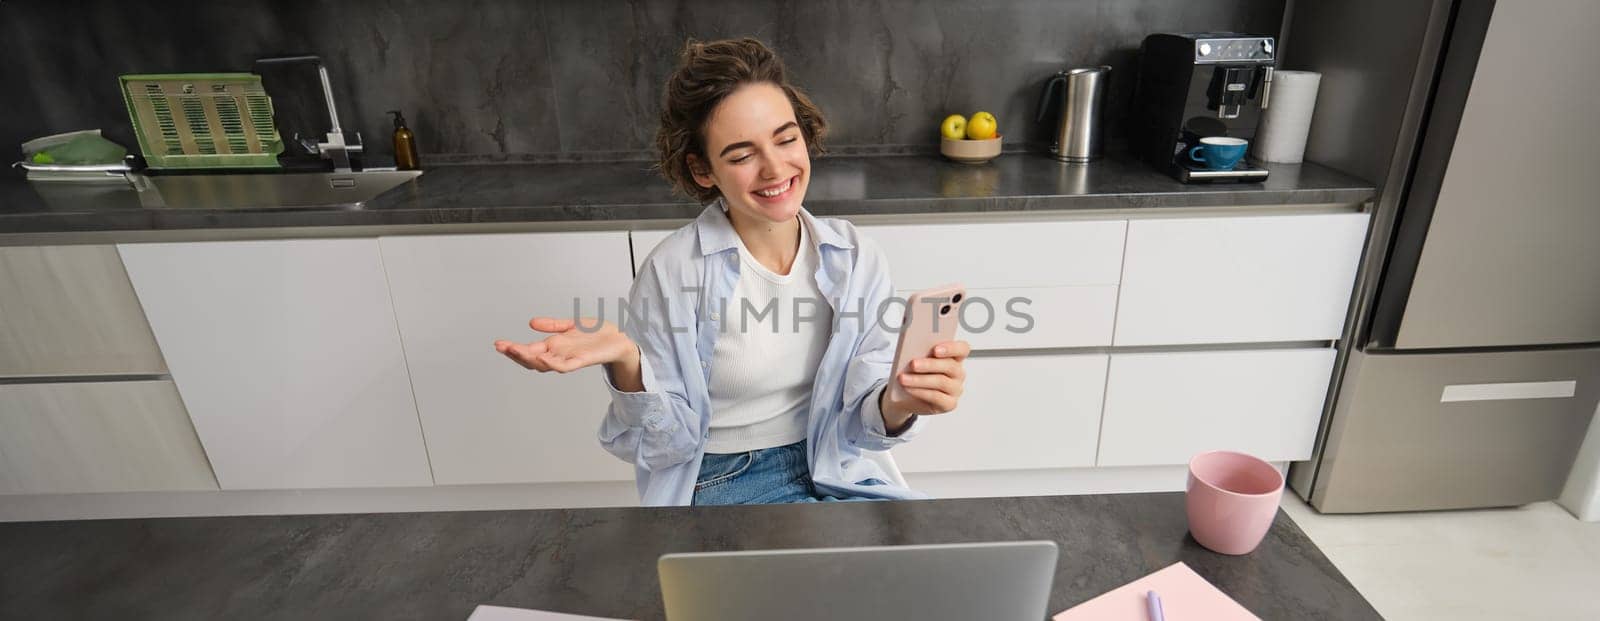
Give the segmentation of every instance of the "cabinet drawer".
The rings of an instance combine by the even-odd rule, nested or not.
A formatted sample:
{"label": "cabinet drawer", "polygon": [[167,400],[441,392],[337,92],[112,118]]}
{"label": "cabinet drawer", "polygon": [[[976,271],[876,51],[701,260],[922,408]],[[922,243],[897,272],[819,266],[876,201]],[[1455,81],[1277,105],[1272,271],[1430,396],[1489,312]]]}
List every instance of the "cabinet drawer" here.
{"label": "cabinet drawer", "polygon": [[1365,237],[1367,214],[1353,213],[1159,220],[1136,220],[1129,224],[1126,259],[1122,277],[1115,343],[1119,345],[1147,345],[1314,340],[1332,340],[1340,337]]}
{"label": "cabinet drawer", "polygon": [[[1100,221],[1096,222],[1036,222],[1030,223],[871,225],[858,227],[861,233],[880,244],[888,259],[895,288],[912,291],[958,281],[970,288],[1007,288],[1118,284],[1126,221]],[[636,269],[660,241],[673,231],[632,231],[633,257]]]}
{"label": "cabinet drawer", "polygon": [[[965,329],[983,327],[990,314],[980,307],[969,307],[961,336],[977,349],[993,350],[1030,348],[1108,346],[1112,343],[1123,221],[1111,222],[1067,223],[863,226],[860,231],[882,244],[889,255],[895,294],[903,299],[919,289],[954,281],[964,282],[970,296],[981,296],[993,308],[993,324],[982,330]],[[631,240],[635,270],[670,231],[632,231]],[[924,256],[912,249],[952,243],[959,238],[970,247],[959,255]],[[1064,246],[1069,257],[1054,265],[1041,258],[1055,252],[1058,245]],[[884,324],[899,325],[898,306],[890,306]],[[1030,235],[1005,243],[982,242],[985,238],[1015,235]],[[984,253],[982,261],[972,259],[974,253]],[[1021,249],[1025,243],[1036,243],[1033,249]],[[1008,283],[1028,283],[1024,286],[1004,286]],[[1007,307],[1014,298],[1027,298]],[[978,283],[1001,283],[985,287]],[[1013,333],[1007,325],[1022,331]],[[906,258],[897,262],[895,254]]]}
{"label": "cabinet drawer", "polygon": [[1335,353],[1333,349],[1123,354],[1111,356],[1098,465],[1115,466],[1185,464],[1195,453],[1220,449],[1242,451],[1270,461],[1300,461],[1310,456],[1330,379]]}
{"label": "cabinet drawer", "polygon": [[45,494],[192,490],[216,490],[217,483],[178,394],[171,381],[110,382],[0,385],[0,493]]}
{"label": "cabinet drawer", "polygon": [[880,244],[888,257],[895,289],[917,290],[957,281],[969,288],[1004,288],[1118,284],[1126,221],[1098,221],[1088,222],[972,223],[861,226],[860,231]]}
{"label": "cabinet drawer", "polygon": [[93,246],[0,247],[0,376],[35,376],[115,374],[157,374],[166,372],[166,366],[114,246]]}
{"label": "cabinet drawer", "polygon": [[376,238],[133,244],[118,247],[222,489],[293,489],[432,485],[432,480]]}
{"label": "cabinet drawer", "polygon": [[[494,340],[537,341],[546,337],[527,327],[532,316],[573,317],[575,299],[586,317],[595,315],[603,298],[605,319],[618,322],[618,301],[627,297],[630,278],[626,232],[587,232],[383,237],[379,239],[435,483],[442,485],[506,483],[633,480],[633,467],[601,449],[596,433],[610,400],[600,369],[594,366],[571,374],[541,373],[525,369],[492,349]],[[580,266],[584,269],[550,269],[546,266]]]}
{"label": "cabinet drawer", "polygon": [[[968,341],[975,350],[1109,346],[1112,340],[1117,290],[1117,286],[1066,286],[1017,288],[967,289],[968,300],[963,307],[958,338]],[[897,313],[903,310],[900,305],[889,305],[883,325],[898,327],[902,318]],[[897,297],[907,299],[915,290],[896,290]]]}
{"label": "cabinet drawer", "polygon": [[1106,355],[1018,355],[970,358],[966,362],[968,376],[959,407],[954,412],[934,416],[915,439],[892,450],[895,459],[904,472],[921,472],[1084,467],[1094,463],[1107,360]]}
{"label": "cabinet drawer", "polygon": [[634,272],[636,274],[644,261],[660,242],[672,234],[675,230],[646,230],[629,232]]}

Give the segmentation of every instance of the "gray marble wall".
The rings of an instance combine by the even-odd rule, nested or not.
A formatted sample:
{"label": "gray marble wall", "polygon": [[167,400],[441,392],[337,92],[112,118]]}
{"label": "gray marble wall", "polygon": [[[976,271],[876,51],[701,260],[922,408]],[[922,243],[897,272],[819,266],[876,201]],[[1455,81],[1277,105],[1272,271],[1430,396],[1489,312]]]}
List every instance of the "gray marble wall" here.
{"label": "gray marble wall", "polygon": [[[473,154],[528,158],[602,159],[636,155],[648,150],[655,127],[660,88],[684,40],[754,35],[776,48],[833,124],[829,147],[844,151],[937,144],[937,122],[949,113],[994,112],[1008,137],[1044,141],[1047,129],[1033,119],[1041,84],[1056,69],[1109,63],[1115,67],[1109,109],[1119,111],[1131,94],[1137,45],[1150,32],[1220,30],[1277,33],[1285,0],[981,0],[961,2],[894,0],[488,0],[210,1],[12,0],[0,3],[0,151],[12,158],[21,139],[94,126],[135,147],[115,76],[135,72],[249,71],[255,58],[296,53],[320,54],[329,66],[345,127],[362,131],[373,152],[389,152],[388,109],[403,108],[425,154]],[[277,107],[310,134],[326,129],[315,93],[275,92]]]}

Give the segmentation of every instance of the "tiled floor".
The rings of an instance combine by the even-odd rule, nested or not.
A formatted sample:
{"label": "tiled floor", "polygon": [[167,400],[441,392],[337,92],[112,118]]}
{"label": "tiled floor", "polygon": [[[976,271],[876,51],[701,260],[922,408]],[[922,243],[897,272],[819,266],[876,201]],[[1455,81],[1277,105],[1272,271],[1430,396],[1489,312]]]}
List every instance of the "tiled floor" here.
{"label": "tiled floor", "polygon": [[1546,502],[1510,509],[1358,515],[1320,515],[1290,492],[1283,502],[1284,509],[1384,617],[1390,621],[1437,620],[1600,619],[1600,523],[1582,523],[1554,503]]}

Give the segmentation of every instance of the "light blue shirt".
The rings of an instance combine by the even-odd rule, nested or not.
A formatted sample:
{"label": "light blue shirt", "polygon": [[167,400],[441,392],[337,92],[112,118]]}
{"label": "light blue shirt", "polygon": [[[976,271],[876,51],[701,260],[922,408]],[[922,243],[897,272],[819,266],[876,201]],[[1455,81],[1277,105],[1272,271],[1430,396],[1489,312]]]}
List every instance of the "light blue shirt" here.
{"label": "light blue shirt", "polygon": [[[612,400],[598,434],[603,448],[634,466],[642,505],[691,505],[709,427],[711,400],[708,387],[715,342],[724,320],[733,320],[721,306],[729,299],[740,276],[739,241],[719,198],[694,221],[671,234],[643,262],[631,288],[627,311],[620,319],[623,331],[639,346],[644,392],[620,392],[605,373]],[[838,496],[896,499],[927,498],[925,494],[893,485],[861,485],[866,479],[892,480],[877,464],[861,455],[863,450],[885,450],[914,436],[925,423],[920,418],[899,436],[888,437],[878,401],[879,391],[887,382],[897,338],[877,315],[892,294],[887,261],[881,249],[843,219],[818,219],[802,208],[799,215],[809,229],[820,260],[813,278],[834,314],[833,332],[817,370],[812,390],[806,436],[811,477],[818,492]]]}

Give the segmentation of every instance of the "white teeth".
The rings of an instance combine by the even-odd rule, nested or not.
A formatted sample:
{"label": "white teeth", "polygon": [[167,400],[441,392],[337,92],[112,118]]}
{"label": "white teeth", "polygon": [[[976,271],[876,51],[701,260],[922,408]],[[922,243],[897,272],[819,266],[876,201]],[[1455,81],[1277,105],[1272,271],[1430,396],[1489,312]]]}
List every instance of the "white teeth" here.
{"label": "white teeth", "polygon": [[792,178],[782,186],[771,190],[759,190],[754,192],[762,196],[770,198],[775,197],[787,191],[792,184],[793,180]]}

